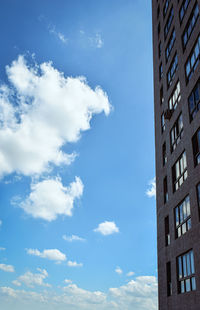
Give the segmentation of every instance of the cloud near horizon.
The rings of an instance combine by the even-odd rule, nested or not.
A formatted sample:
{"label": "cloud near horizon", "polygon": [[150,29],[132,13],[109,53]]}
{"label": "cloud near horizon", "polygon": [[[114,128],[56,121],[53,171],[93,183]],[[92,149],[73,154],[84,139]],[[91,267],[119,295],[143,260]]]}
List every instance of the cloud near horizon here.
{"label": "cloud near horizon", "polygon": [[67,143],[77,142],[80,138],[82,132],[90,129],[90,122],[93,116],[103,112],[107,115],[110,113],[111,107],[107,95],[99,86],[92,90],[84,77],[65,77],[63,73],[54,68],[51,62],[46,62],[41,64],[29,65],[22,54],[7,67],[6,71],[10,85],[0,84],[0,178],[5,176],[14,172],[28,176],[39,175],[48,170],[53,166],[68,165],[74,160],[76,155],[74,153],[70,154],[65,153],[62,148]]}
{"label": "cloud near horizon", "polygon": [[[15,302],[16,310],[26,310],[28,305],[30,310],[40,307],[44,310],[55,309],[64,310],[66,309],[71,310],[75,309],[82,310],[124,310],[158,310],[157,297],[157,279],[153,276],[141,276],[117,288],[110,288],[107,292],[97,291],[92,291],[81,288],[67,281],[68,285],[63,287],[61,292],[53,290],[46,290],[42,292],[27,291],[23,290],[16,290],[10,287],[0,287],[1,304],[5,306],[8,301]],[[34,283],[34,285],[38,285],[38,283]]]}

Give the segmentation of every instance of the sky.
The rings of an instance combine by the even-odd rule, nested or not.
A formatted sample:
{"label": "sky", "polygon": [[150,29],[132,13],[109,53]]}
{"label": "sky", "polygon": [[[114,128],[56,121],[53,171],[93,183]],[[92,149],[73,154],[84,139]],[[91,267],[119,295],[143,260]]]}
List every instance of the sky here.
{"label": "sky", "polygon": [[143,0],[67,0],[49,1],[2,0],[0,14],[0,34],[2,42],[0,52],[0,242],[0,308],[6,310],[23,310],[27,309],[50,310],[157,310],[157,280],[154,143],[153,87],[151,1]]}

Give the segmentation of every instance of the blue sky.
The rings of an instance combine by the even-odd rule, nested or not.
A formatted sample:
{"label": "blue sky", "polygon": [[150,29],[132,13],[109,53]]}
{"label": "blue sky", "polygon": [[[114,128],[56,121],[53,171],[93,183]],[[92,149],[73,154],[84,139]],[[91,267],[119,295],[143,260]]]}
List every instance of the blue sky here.
{"label": "blue sky", "polygon": [[110,310],[114,309],[157,310],[156,235],[154,169],[153,88],[151,17],[151,1],[124,0],[94,1],[90,0],[28,1],[2,0],[0,15],[0,32],[3,43],[0,50],[1,67],[0,75],[0,211],[0,307],[5,310],[16,309],[43,309]]}

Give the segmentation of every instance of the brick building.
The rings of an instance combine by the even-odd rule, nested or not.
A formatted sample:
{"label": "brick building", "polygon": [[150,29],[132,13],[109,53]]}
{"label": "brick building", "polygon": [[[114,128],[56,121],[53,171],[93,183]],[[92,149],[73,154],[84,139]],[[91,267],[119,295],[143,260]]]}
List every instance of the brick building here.
{"label": "brick building", "polygon": [[154,93],[155,127],[156,163],[157,211],[157,230],[159,299],[159,310],[200,310],[200,304],[200,15],[200,0],[152,0],[153,42],[154,74]]}

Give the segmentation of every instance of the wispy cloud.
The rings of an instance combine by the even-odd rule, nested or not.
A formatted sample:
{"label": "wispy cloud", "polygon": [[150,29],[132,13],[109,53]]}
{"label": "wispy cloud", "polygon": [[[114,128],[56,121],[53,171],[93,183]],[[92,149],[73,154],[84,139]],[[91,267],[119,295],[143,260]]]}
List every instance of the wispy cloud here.
{"label": "wispy cloud", "polygon": [[149,188],[146,192],[146,195],[151,198],[152,197],[154,197],[155,199],[156,195],[156,179],[155,177],[151,180],[150,180],[149,184]]}
{"label": "wispy cloud", "polygon": [[68,42],[68,38],[62,33],[56,30],[56,27],[53,25],[49,25],[48,28],[50,34],[52,34],[59,39],[62,43],[67,44]]}
{"label": "wispy cloud", "polygon": [[63,235],[63,239],[66,241],[70,242],[77,241],[83,242],[87,240],[83,238],[76,235],[73,235],[69,236]]}
{"label": "wispy cloud", "polygon": [[90,37],[91,44],[95,47],[98,48],[102,48],[104,44],[103,40],[100,33],[96,33],[94,37]]}
{"label": "wispy cloud", "polygon": [[3,247],[0,247],[0,251],[3,251],[7,249]]}
{"label": "wispy cloud", "polygon": [[106,221],[101,223],[100,223],[97,228],[94,229],[95,232],[98,232],[103,235],[110,235],[116,233],[120,232],[119,231],[119,229],[116,225],[115,222],[111,221]]}
{"label": "wispy cloud", "polygon": [[2,270],[6,272],[14,272],[15,270],[13,266],[11,265],[4,264],[0,264],[0,270]]}
{"label": "wispy cloud", "polygon": [[123,272],[123,271],[120,267],[116,267],[115,272],[119,274],[122,274]]}
{"label": "wispy cloud", "polygon": [[82,267],[83,265],[83,263],[78,263],[75,261],[70,261],[70,259],[67,263],[68,266],[71,267]]}

